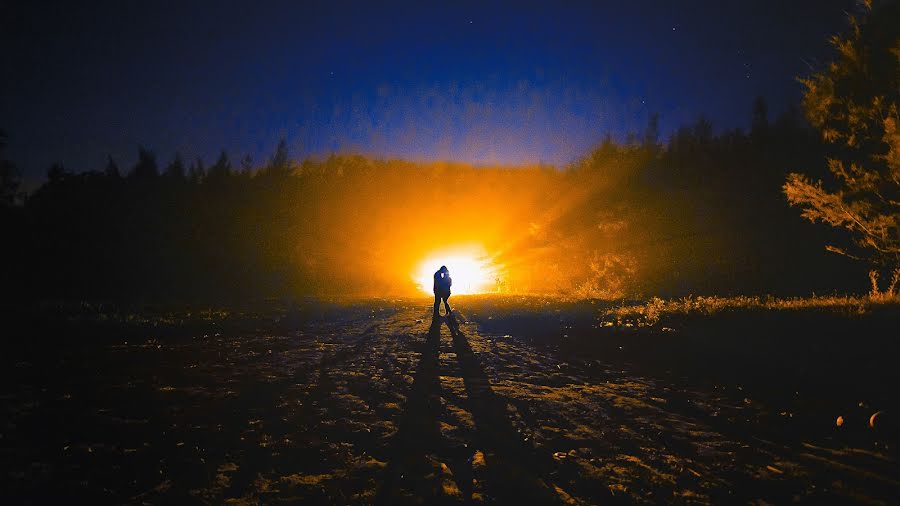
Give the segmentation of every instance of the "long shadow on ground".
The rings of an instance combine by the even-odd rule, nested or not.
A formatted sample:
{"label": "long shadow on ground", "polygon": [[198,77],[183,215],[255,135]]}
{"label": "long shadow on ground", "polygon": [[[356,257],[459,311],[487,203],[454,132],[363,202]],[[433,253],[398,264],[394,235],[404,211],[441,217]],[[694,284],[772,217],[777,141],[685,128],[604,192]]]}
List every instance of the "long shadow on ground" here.
{"label": "long shadow on ground", "polygon": [[540,455],[524,442],[513,426],[507,411],[507,401],[493,391],[486,373],[472,349],[466,336],[459,328],[455,313],[451,313],[447,319],[468,399],[468,408],[472,413],[476,428],[476,445],[484,450],[486,469],[485,475],[488,493],[505,503],[516,504],[539,504],[560,502],[560,498],[542,477],[552,472],[552,462]]}
{"label": "long shadow on ground", "polygon": [[439,375],[440,332],[441,320],[437,316],[432,322],[424,344],[414,380],[406,404],[405,413],[399,423],[399,430],[393,442],[392,459],[377,498],[378,504],[391,504],[399,497],[410,495],[414,497],[440,497],[439,483],[434,480],[434,469],[426,455],[438,449],[441,438],[438,422],[441,406],[441,389]]}
{"label": "long shadow on ground", "polygon": [[[394,504],[399,501],[451,503],[468,502],[483,494],[504,504],[549,504],[562,502],[566,494],[544,480],[553,470],[553,463],[548,456],[539,455],[515,429],[507,411],[507,400],[495,393],[483,368],[464,333],[459,329],[457,312],[444,317],[434,316],[427,334],[418,367],[390,454],[390,463],[376,501],[381,504]],[[471,412],[475,427],[474,439],[467,444],[454,443],[442,436],[440,428],[442,414],[440,369],[441,326],[445,320],[448,326],[466,393],[465,407]]]}

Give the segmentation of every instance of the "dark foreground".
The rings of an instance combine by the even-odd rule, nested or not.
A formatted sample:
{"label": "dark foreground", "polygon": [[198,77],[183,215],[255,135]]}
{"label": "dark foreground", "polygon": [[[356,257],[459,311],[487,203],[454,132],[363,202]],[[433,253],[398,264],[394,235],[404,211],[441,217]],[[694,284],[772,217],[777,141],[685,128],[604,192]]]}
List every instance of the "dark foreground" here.
{"label": "dark foreground", "polygon": [[895,305],[859,315],[825,311],[791,311],[763,314],[735,312],[643,328],[604,323],[596,306],[537,300],[455,297],[457,316],[432,320],[426,300],[336,304],[310,303],[282,314],[186,314],[130,319],[96,317],[47,321],[36,315],[7,339],[0,392],[0,444],[4,503],[246,504],[283,502],[413,504],[462,503],[594,504],[608,502],[837,502],[892,503],[900,492],[896,442],[897,331],[900,315]]}

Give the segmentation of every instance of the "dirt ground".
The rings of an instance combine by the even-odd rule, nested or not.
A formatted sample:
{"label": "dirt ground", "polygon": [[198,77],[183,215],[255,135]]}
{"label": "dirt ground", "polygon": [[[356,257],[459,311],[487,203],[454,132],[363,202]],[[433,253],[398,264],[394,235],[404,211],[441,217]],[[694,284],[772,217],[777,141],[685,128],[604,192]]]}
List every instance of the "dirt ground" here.
{"label": "dirt ground", "polygon": [[[782,503],[893,503],[900,492],[895,433],[892,430],[895,347],[878,347],[896,336],[897,314],[850,322],[845,327],[814,315],[788,321],[754,318],[755,326],[728,318],[671,329],[604,325],[594,308],[544,305],[541,308],[457,297],[453,316],[433,319],[429,300],[378,300],[295,311],[273,317],[72,327],[71,335],[41,342],[41,331],[21,334],[28,344],[5,356],[0,398],[0,456],[7,504],[599,504],[612,502]],[[853,356],[858,344],[884,329],[873,348],[884,352]],[[845,371],[816,357],[834,357],[853,366]]]}

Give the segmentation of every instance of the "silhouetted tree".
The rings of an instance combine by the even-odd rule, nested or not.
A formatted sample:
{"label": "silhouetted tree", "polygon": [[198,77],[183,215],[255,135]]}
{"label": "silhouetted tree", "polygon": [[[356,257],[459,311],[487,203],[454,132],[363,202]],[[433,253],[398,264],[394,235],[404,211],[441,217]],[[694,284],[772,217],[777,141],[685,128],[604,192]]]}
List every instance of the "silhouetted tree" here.
{"label": "silhouetted tree", "polygon": [[189,172],[189,181],[193,184],[198,184],[202,182],[206,177],[206,170],[203,162],[201,158],[198,158],[191,166]]}
{"label": "silhouetted tree", "polygon": [[692,133],[695,140],[699,145],[705,145],[711,142],[713,135],[713,130],[712,123],[705,117],[701,115],[696,121],[692,127]]}
{"label": "silhouetted tree", "polygon": [[756,138],[764,137],[767,134],[769,126],[768,113],[768,107],[764,98],[760,96],[754,100],[752,108],[751,131],[751,135]]}
{"label": "silhouetted tree", "polygon": [[253,168],[253,162],[250,154],[245,154],[240,161],[241,166],[241,170],[244,175],[248,175],[252,174]]}
{"label": "silhouetted tree", "polygon": [[225,150],[223,149],[215,163],[209,168],[208,176],[208,180],[218,182],[220,182],[228,178],[231,174],[231,163]]}
{"label": "silhouetted tree", "polygon": [[108,156],[107,164],[104,171],[107,176],[117,179],[121,177],[120,170],[117,164],[111,155]]}
{"label": "silhouetted tree", "polygon": [[171,163],[165,168],[164,175],[171,180],[182,181],[186,179],[186,171],[183,160],[180,154],[176,153]]}
{"label": "silhouetted tree", "polygon": [[646,147],[655,149],[657,146],[659,138],[659,113],[653,113],[649,115],[647,127],[644,132],[643,141],[643,145]]}
{"label": "silhouetted tree", "polygon": [[131,171],[130,176],[135,179],[140,180],[152,179],[158,176],[159,174],[155,153],[141,146],[138,151],[138,161]]}
{"label": "silhouetted tree", "polygon": [[833,180],[831,184],[815,181],[803,174],[791,173],[782,188],[790,204],[801,207],[803,217],[813,222],[820,221],[849,232],[852,239],[852,246],[826,246],[829,251],[865,260],[875,266],[893,270],[895,282],[900,271],[900,21],[900,2],[889,2],[868,11],[866,15],[852,19],[849,34],[831,39],[838,54],[825,70],[804,80],[805,90],[803,104],[806,116],[828,142],[837,148],[827,163]]}
{"label": "silhouetted tree", "polygon": [[9,206],[14,205],[19,196],[18,190],[21,183],[18,172],[14,164],[6,158],[5,153],[8,142],[8,135],[4,130],[0,129],[0,206]]}
{"label": "silhouetted tree", "polygon": [[285,138],[281,138],[278,143],[275,152],[266,168],[267,172],[277,175],[285,175],[290,173],[291,167],[288,148]]}
{"label": "silhouetted tree", "polygon": [[47,177],[50,183],[59,183],[71,175],[64,167],[61,163],[55,163],[47,170]]}

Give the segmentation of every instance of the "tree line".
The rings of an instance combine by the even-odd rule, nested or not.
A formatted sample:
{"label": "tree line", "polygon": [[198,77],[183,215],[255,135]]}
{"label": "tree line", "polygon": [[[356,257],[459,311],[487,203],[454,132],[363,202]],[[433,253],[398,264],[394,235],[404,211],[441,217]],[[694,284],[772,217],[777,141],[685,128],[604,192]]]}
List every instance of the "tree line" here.
{"label": "tree line", "polygon": [[[209,168],[199,161],[187,166],[177,154],[162,168],[153,152],[140,147],[136,164],[123,172],[111,158],[104,169],[73,172],[54,164],[42,185],[25,197],[6,191],[4,208],[6,292],[28,298],[196,299],[261,297],[303,293],[403,293],[412,287],[405,269],[433,245],[482,242],[504,268],[504,287],[521,292],[577,293],[583,296],[619,297],[650,293],[685,293],[735,291],[800,291],[826,287],[802,264],[820,256],[822,270],[831,266],[813,230],[803,225],[778,192],[789,169],[823,165],[823,143],[793,110],[769,123],[763,100],[756,101],[753,130],[715,133],[704,119],[676,131],[665,145],[658,143],[655,115],[640,139],[622,143],[607,138],[591,153],[562,169],[544,167],[496,168],[447,163],[422,164],[349,155],[293,162],[283,140],[268,162],[258,167],[245,160],[236,168],[224,151]],[[793,264],[794,273],[779,274]]]}

